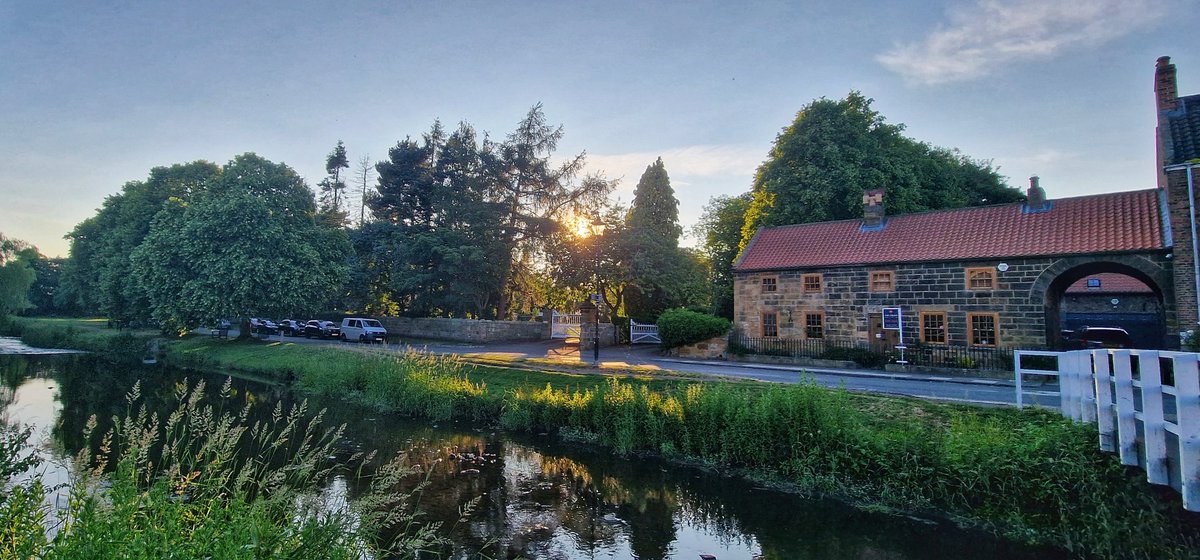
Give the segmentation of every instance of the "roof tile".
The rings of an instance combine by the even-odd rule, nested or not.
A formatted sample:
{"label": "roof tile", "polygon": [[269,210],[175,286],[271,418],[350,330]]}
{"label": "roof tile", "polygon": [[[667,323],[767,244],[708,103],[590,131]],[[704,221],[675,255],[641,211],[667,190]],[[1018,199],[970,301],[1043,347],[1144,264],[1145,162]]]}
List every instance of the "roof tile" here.
{"label": "roof tile", "polygon": [[881,263],[984,259],[1152,250],[1164,248],[1157,189],[1150,189],[1052,200],[1047,211],[1027,213],[1023,203],[937,211],[888,217],[884,227],[876,231],[861,231],[861,219],[793,225],[762,229],[751,242],[734,269],[740,271],[846,266]]}

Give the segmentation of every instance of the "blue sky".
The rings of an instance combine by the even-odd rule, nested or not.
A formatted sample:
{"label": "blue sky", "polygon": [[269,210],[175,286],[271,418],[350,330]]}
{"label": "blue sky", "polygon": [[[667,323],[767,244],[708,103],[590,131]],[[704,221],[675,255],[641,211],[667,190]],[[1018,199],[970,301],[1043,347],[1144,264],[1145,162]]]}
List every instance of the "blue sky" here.
{"label": "blue sky", "polygon": [[747,192],[776,135],[808,101],[860,90],[889,121],[906,124],[908,136],[994,162],[1013,185],[1024,187],[1029,174],[1039,174],[1050,198],[1154,187],[1152,76],[1156,57],[1169,54],[1178,66],[1181,94],[1200,93],[1200,10],[1187,0],[998,0],[955,2],[391,2],[106,2],[54,3],[2,0],[0,12],[0,234],[32,242],[49,255],[66,255],[64,235],[129,180],[144,179],[151,167],[202,159],[223,163],[247,150],[292,165],[314,185],[324,174],[324,157],[341,138],[353,162],[365,154],[378,161],[397,140],[426,131],[436,117],[451,128],[460,120],[501,138],[539,101],[550,121],[565,126],[560,156],[587,151],[591,168],[623,180],[615,196],[628,203],[640,173],[661,155],[674,185],[685,227],[693,224],[710,196]]}

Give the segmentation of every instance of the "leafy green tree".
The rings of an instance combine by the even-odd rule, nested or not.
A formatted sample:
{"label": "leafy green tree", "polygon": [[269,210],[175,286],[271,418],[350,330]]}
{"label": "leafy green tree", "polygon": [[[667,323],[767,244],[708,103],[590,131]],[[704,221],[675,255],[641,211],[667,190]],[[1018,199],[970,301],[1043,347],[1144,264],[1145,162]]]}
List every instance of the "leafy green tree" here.
{"label": "leafy green tree", "polygon": [[600,233],[577,234],[567,231],[547,242],[547,259],[550,264],[548,272],[558,287],[564,289],[567,295],[558,301],[552,302],[552,306],[560,308],[580,301],[593,292],[601,294],[605,308],[619,313],[624,312],[626,290],[632,279],[630,267],[631,257],[626,220],[627,210],[617,204],[606,207],[597,217],[591,219],[591,223],[604,226]]}
{"label": "leafy green tree", "polygon": [[0,233],[0,320],[11,313],[15,313],[31,307],[28,297],[29,290],[36,279],[36,274],[25,258],[29,246],[24,242],[7,238]]}
{"label": "leafy green tree", "polygon": [[721,196],[710,199],[695,229],[695,234],[703,243],[703,252],[711,265],[710,280],[712,288],[712,311],[714,315],[729,319],[733,318],[733,306],[734,284],[733,265],[738,257],[746,212],[750,205],[751,199],[750,192],[737,196]]}
{"label": "leafy green tree", "polygon": [[340,292],[347,274],[344,257],[349,250],[344,232],[319,220],[313,194],[292,169],[249,153],[234,158],[190,204],[175,200],[158,214],[144,243],[133,253],[134,273],[150,301],[154,318],[166,329],[185,330],[225,317],[276,316],[319,311]]}
{"label": "leafy green tree", "polygon": [[861,217],[861,196],[865,190],[884,188],[888,214],[901,214],[935,209],[952,208],[1019,201],[1024,197],[1018,190],[1005,185],[1002,178],[988,162],[975,161],[954,150],[934,147],[902,135],[903,125],[888,124],[882,116],[871,108],[872,100],[852,91],[844,100],[818,99],[805,106],[777,138],[768,158],[757,171],[741,238],[743,248],[759,227],[855,218]]}
{"label": "leafy green tree", "polygon": [[80,223],[67,237],[71,240],[70,259],[63,269],[61,306],[76,307],[88,313],[100,313],[120,321],[143,321],[150,317],[150,304],[132,276],[131,253],[142,243],[149,231],[153,217],[171,201],[185,203],[204,190],[209,180],[220,173],[220,167],[208,162],[198,161],[192,163],[153,168],[146,180],[126,183],[120,192],[107,198],[96,215]]}

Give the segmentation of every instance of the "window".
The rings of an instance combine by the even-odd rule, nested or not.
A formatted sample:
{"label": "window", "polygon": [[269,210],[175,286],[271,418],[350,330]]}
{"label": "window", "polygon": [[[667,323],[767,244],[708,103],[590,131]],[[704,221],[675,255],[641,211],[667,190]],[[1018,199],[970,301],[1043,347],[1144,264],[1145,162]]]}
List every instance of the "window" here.
{"label": "window", "polygon": [[776,292],[777,288],[777,277],[765,277],[761,279],[762,291],[765,292]]}
{"label": "window", "polygon": [[968,344],[976,346],[991,346],[993,347],[998,345],[998,315],[993,313],[967,313],[968,339]]}
{"label": "window", "polygon": [[806,274],[802,276],[802,281],[803,293],[818,293],[822,292],[822,278],[821,274]]}
{"label": "window", "polygon": [[870,273],[870,280],[869,291],[874,292],[889,292],[894,291],[894,273],[891,271],[875,271]]}
{"label": "window", "polygon": [[778,337],[778,314],[774,312],[762,314],[762,337]]}
{"label": "window", "polygon": [[932,344],[946,344],[946,314],[943,312],[921,312],[920,319],[921,328],[920,333],[922,342]]}
{"label": "window", "polygon": [[996,289],[996,278],[995,271],[989,267],[983,268],[966,268],[967,288],[971,290],[992,290]]}
{"label": "window", "polygon": [[805,337],[811,339],[820,339],[824,338],[824,312],[808,312],[804,314],[805,326]]}

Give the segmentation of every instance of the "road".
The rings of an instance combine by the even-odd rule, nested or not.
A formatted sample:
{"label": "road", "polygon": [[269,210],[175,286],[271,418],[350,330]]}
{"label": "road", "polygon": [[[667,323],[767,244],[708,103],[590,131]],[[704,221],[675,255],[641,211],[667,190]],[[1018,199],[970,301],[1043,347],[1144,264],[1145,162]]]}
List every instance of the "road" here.
{"label": "road", "polygon": [[[731,378],[750,379],[767,382],[796,383],[803,379],[828,387],[843,387],[847,390],[917,397],[936,400],[995,405],[1015,405],[1015,394],[1012,381],[931,373],[896,373],[872,370],[851,370],[756,364],[737,362],[681,359],[661,356],[655,346],[616,346],[601,349],[602,366],[611,368],[624,366]],[[413,349],[445,354],[456,354],[471,358],[489,358],[515,362],[524,358],[543,358],[578,363],[578,346],[559,340],[521,343],[477,344],[432,342],[380,345],[381,350],[394,351]],[[1056,408],[1059,406],[1057,385],[1026,386],[1024,403]],[[339,341],[273,336],[269,339],[304,344],[342,345]],[[236,337],[236,329],[229,334]]]}

